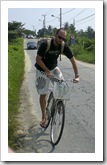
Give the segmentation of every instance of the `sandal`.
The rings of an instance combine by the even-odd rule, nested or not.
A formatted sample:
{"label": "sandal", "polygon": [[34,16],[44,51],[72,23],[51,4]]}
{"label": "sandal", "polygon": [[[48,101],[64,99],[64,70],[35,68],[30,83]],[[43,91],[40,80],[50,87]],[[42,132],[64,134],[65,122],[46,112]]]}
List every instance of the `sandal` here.
{"label": "sandal", "polygon": [[46,128],[46,124],[44,123],[47,122],[43,120],[40,122],[40,126],[43,128]]}

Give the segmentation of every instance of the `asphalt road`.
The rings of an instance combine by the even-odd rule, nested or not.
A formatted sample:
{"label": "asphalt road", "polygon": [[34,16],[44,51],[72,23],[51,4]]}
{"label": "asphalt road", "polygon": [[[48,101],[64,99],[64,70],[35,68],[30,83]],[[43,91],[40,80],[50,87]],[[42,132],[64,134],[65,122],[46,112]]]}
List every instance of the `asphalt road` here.
{"label": "asphalt road", "polygon": [[[84,63],[77,60],[78,70],[79,68],[80,82],[76,84],[71,83],[71,90],[72,92],[70,101],[67,102],[66,107],[66,112],[65,125],[62,137],[59,143],[56,147],[52,147],[51,143],[50,142],[50,127],[45,131],[39,132],[39,130],[37,130],[38,137],[36,141],[38,145],[38,152],[41,153],[90,153],[94,153],[95,151],[95,66],[91,64]],[[34,105],[35,113],[39,121],[40,119],[41,121],[41,112],[39,102],[39,97],[36,91],[35,84],[35,74],[36,74],[34,65],[35,63],[35,59],[37,51],[38,50],[26,50],[26,44],[27,40],[26,39],[24,44],[25,50],[25,55],[27,58],[29,62],[28,63],[29,70],[27,74],[28,78],[28,87],[29,87]],[[61,61],[59,61],[59,66],[62,71],[63,74],[65,79],[73,79],[74,75],[72,67],[69,60],[65,57],[63,56]]]}

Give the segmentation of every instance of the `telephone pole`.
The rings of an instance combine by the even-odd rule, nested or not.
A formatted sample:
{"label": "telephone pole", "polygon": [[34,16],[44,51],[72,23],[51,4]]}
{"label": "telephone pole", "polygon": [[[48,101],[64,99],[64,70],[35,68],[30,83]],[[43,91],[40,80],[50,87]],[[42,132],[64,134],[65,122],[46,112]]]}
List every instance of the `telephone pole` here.
{"label": "telephone pole", "polygon": [[46,15],[41,15],[44,17],[43,22],[43,35],[44,37],[46,26]]}
{"label": "telephone pole", "polygon": [[46,29],[46,15],[41,15],[44,17],[43,24],[43,28]]}
{"label": "telephone pole", "polygon": [[60,28],[62,28],[62,9],[60,7]]}
{"label": "telephone pole", "polygon": [[75,19],[73,19],[73,24],[75,28]]}
{"label": "telephone pole", "polygon": [[50,16],[57,18],[58,18],[58,19],[60,22],[60,28],[62,28],[62,9],[60,7],[60,17],[57,17],[53,15]]}

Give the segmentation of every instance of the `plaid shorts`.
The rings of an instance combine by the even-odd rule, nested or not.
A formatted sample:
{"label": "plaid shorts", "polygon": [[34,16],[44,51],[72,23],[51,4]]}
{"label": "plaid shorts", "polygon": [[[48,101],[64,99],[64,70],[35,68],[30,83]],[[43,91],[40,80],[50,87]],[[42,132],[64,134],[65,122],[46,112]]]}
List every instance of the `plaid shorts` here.
{"label": "plaid shorts", "polygon": [[[41,73],[42,72],[36,69],[36,87],[38,94],[42,95],[47,94],[48,94],[49,90],[50,81],[53,85],[53,83],[46,75]],[[62,73],[58,67],[55,67],[52,71],[51,69],[51,74],[56,77],[60,79],[64,79]]]}

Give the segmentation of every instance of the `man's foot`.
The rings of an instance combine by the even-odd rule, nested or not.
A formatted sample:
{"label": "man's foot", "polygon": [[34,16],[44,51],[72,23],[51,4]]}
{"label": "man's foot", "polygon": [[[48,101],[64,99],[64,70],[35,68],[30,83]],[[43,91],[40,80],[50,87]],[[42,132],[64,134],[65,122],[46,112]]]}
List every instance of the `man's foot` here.
{"label": "man's foot", "polygon": [[40,125],[42,128],[46,128],[46,119],[42,119],[41,123],[40,121]]}

